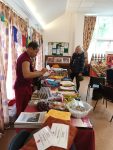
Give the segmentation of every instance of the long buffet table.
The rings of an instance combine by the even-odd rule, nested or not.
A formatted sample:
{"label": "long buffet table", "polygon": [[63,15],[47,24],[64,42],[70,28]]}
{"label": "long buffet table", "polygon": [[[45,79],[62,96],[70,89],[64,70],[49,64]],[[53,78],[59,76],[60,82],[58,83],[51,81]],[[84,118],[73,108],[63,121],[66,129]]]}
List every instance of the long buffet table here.
{"label": "long buffet table", "polygon": [[[78,128],[78,132],[75,138],[74,142],[76,146],[76,149],[79,150],[95,150],[95,137],[93,128]],[[25,110],[25,112],[36,112],[38,111],[36,106],[29,106],[29,104]],[[34,130],[32,129],[25,129],[28,130],[30,132]],[[17,133],[18,132],[22,129],[16,129]]]}
{"label": "long buffet table", "polygon": [[[75,137],[74,142],[76,146],[76,148],[78,150],[95,150],[95,137],[93,128],[85,128],[81,127],[83,128],[78,127],[78,131],[76,136],[73,137]],[[25,110],[25,112],[38,112],[38,107],[37,109],[36,105],[29,105],[29,103]],[[32,132],[33,130],[34,129],[26,129],[27,131]],[[18,132],[23,129],[20,128],[15,130]],[[56,91],[53,87],[53,91],[51,88],[51,92],[54,91],[52,92],[56,92]],[[48,96],[49,91],[46,91],[47,93]],[[75,126],[74,124],[71,125]],[[41,93],[40,97],[42,95]],[[36,130],[36,129],[34,130],[35,132]],[[68,93],[67,91],[66,93]],[[43,92],[44,94],[44,91]],[[39,96],[39,93],[38,94]]]}

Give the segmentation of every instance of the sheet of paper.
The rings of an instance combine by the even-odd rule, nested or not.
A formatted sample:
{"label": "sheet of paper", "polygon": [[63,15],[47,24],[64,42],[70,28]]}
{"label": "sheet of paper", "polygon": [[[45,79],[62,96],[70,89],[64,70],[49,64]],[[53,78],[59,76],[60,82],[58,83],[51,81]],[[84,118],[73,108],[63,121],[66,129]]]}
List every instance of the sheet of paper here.
{"label": "sheet of paper", "polygon": [[79,127],[92,128],[92,125],[89,119],[87,118],[78,119],[72,118],[71,120],[71,124],[74,126]]}
{"label": "sheet of paper", "polygon": [[51,129],[52,132],[54,136],[53,146],[55,146],[67,149],[68,140],[69,130],[69,125],[61,124],[57,123],[53,123]]}
{"label": "sheet of paper", "polygon": [[42,75],[45,76],[49,76],[50,74],[50,72],[46,72]]}
{"label": "sheet of paper", "polygon": [[52,70],[51,69],[49,65],[46,65],[46,67],[48,70]]}
{"label": "sheet of paper", "polygon": [[43,128],[37,132],[33,135],[37,146],[38,150],[45,150],[49,147],[53,145],[52,143],[54,138],[53,137],[53,136],[49,127],[47,126]]}

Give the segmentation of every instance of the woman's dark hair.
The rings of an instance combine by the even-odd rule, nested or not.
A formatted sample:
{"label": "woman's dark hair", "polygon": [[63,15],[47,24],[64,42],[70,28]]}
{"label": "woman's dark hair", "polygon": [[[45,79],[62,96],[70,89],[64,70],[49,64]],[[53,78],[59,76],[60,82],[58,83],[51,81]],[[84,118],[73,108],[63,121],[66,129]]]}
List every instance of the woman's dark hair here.
{"label": "woman's dark hair", "polygon": [[27,47],[27,48],[31,48],[36,49],[39,47],[38,43],[34,41],[33,41],[29,43]]}

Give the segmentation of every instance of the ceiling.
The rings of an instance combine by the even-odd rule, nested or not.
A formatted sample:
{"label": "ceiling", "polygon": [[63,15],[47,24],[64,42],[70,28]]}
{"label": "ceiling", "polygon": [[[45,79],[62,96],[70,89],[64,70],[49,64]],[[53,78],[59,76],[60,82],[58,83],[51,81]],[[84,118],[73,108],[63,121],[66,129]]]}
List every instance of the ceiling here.
{"label": "ceiling", "polygon": [[26,16],[30,16],[29,17],[35,24],[39,23],[43,26],[51,22],[55,19],[62,15],[66,12],[71,12],[96,15],[113,15],[113,0],[2,0],[8,3],[11,7],[15,9],[19,8]]}

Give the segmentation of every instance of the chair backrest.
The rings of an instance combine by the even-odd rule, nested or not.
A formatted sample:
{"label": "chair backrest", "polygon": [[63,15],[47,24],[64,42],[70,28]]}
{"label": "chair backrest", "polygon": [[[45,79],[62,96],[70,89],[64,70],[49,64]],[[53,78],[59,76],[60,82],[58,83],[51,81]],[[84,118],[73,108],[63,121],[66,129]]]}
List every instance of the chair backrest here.
{"label": "chair backrest", "polygon": [[18,134],[17,132],[17,135],[13,138],[8,147],[8,150],[19,150],[24,144],[27,139],[30,135],[30,133],[29,132],[25,130],[21,130]]}
{"label": "chair backrest", "polygon": [[107,99],[113,101],[113,87],[105,85],[101,87],[103,88],[101,90],[102,92],[102,96]]}
{"label": "chair backrest", "polygon": [[108,82],[108,84],[113,86],[113,69],[108,69],[106,72],[107,84]]}
{"label": "chair backrest", "polygon": [[105,78],[103,77],[90,77],[90,82],[89,83],[92,88],[94,84],[97,85],[101,85],[99,84],[105,85]]}

